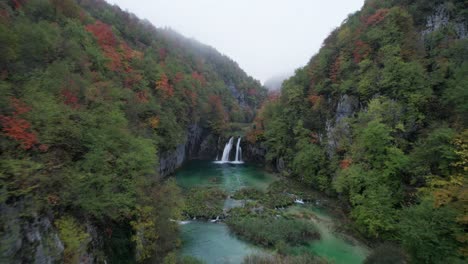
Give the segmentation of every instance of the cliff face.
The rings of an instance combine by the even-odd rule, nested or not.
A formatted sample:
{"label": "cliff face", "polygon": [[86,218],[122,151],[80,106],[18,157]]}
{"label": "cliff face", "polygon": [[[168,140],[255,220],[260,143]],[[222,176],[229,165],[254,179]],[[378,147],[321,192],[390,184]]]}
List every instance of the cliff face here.
{"label": "cliff face", "polygon": [[170,175],[186,161],[192,159],[214,159],[218,150],[218,137],[214,135],[207,129],[202,128],[198,123],[188,126],[185,141],[177,146],[175,150],[160,153],[158,170],[161,177],[164,177]]}

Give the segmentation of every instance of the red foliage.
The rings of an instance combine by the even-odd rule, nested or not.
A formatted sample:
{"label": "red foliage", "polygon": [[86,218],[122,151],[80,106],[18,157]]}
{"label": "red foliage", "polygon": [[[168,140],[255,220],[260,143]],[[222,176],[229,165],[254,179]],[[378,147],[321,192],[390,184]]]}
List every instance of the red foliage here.
{"label": "red foliage", "polygon": [[133,72],[131,72],[127,75],[126,76],[124,81],[124,85],[126,88],[130,88],[137,84],[143,80],[143,76],[141,74]]}
{"label": "red foliage", "polygon": [[270,101],[271,102],[279,100],[280,96],[280,95],[279,91],[270,91],[268,94],[267,102],[268,101]]}
{"label": "red foliage", "polygon": [[180,82],[184,79],[184,74],[180,72],[177,72],[174,79],[174,83],[176,84]]}
{"label": "red foliage", "polygon": [[158,53],[160,60],[163,61],[166,59],[167,55],[167,50],[164,48],[159,48]]}
{"label": "red foliage", "polygon": [[11,97],[10,102],[11,107],[15,109],[13,113],[14,117],[15,116],[21,115],[30,111],[32,109],[29,107],[24,103],[18,99],[16,98],[12,98]]}
{"label": "red foliage", "polygon": [[26,0],[12,0],[14,7],[16,10],[21,8],[26,2]]}
{"label": "red foliage", "polygon": [[34,145],[38,143],[37,136],[33,133],[28,131],[31,126],[27,120],[20,118],[20,114],[21,115],[30,111],[31,109],[25,104],[16,98],[11,98],[10,101],[11,106],[14,108],[13,116],[8,116],[0,115],[0,122],[2,126],[2,130],[5,135],[19,142],[23,149],[30,149]]}
{"label": "red foliage", "polygon": [[142,58],[142,53],[132,50],[126,43],[118,41],[113,32],[111,27],[103,22],[98,21],[94,24],[86,25],[86,30],[92,33],[96,38],[106,57],[111,60],[107,66],[113,71],[119,71],[129,73],[133,71],[129,65],[129,61],[134,58]]}
{"label": "red foliage", "polygon": [[319,109],[324,100],[323,95],[319,95],[313,94],[308,97],[309,102],[312,104],[312,108],[315,110]]}
{"label": "red foliage", "polygon": [[352,163],[352,160],[350,159],[342,159],[344,160],[340,161],[340,165],[339,165],[341,169],[344,169],[342,170],[349,168],[349,167]]}
{"label": "red foliage", "polygon": [[334,62],[331,67],[330,72],[330,78],[333,83],[337,83],[338,81],[339,73],[341,65],[341,60],[340,56],[337,56]]}
{"label": "red foliage", "polygon": [[311,132],[310,135],[310,142],[315,144],[319,142],[319,135],[315,132]]}
{"label": "red foliage", "polygon": [[206,80],[203,75],[202,75],[197,72],[193,72],[192,75],[192,77],[193,79],[198,81],[202,86],[205,86],[206,84]]}
{"label": "red foliage", "polygon": [[255,89],[252,88],[248,90],[247,93],[248,95],[252,96],[256,96],[258,93],[259,92]]}
{"label": "red foliage", "polygon": [[376,25],[377,24],[384,20],[386,16],[389,12],[389,9],[380,9],[376,11],[376,13],[367,18],[365,22],[366,26]]}
{"label": "red foliage", "polygon": [[370,46],[364,42],[360,40],[357,40],[355,43],[353,53],[354,62],[357,64],[361,62],[363,58],[367,57],[370,54],[371,50]]}
{"label": "red foliage", "polygon": [[86,30],[90,32],[97,38],[98,42],[101,47],[106,46],[114,46],[118,43],[112,31],[112,28],[108,25],[98,20],[95,24],[91,24],[86,26]]}
{"label": "red foliage", "polygon": [[38,148],[41,152],[47,152],[49,148],[49,146],[45,144],[41,144]]}
{"label": "red foliage", "polygon": [[67,89],[63,89],[61,92],[61,94],[64,100],[64,103],[74,109],[80,108],[79,107],[78,98],[71,90]]}
{"label": "red foliage", "polygon": [[211,106],[212,110],[212,112],[214,112],[218,114],[223,123],[227,122],[228,118],[229,118],[227,113],[226,113],[222,103],[221,97],[216,95],[211,95],[209,98],[209,102]]}
{"label": "red foliage", "polygon": [[137,99],[137,101],[141,103],[145,103],[149,102],[149,96],[147,91],[140,91],[136,93]]}
{"label": "red foliage", "polygon": [[164,100],[165,99],[172,97],[174,94],[174,90],[172,86],[169,82],[169,80],[166,74],[164,72],[156,83],[156,89],[162,92]]}

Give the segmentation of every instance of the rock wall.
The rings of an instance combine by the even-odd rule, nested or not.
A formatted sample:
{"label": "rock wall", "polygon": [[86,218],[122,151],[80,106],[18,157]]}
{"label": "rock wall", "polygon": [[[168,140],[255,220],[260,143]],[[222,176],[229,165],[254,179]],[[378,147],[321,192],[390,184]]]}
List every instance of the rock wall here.
{"label": "rock wall", "polygon": [[468,26],[467,21],[463,21],[463,19],[451,17],[445,5],[439,5],[435,10],[433,14],[428,17],[427,16],[425,29],[422,32],[422,36],[426,36],[429,34],[442,28],[452,26],[456,33],[459,39],[464,39],[468,38]]}
{"label": "rock wall", "polygon": [[187,129],[187,134],[184,143],[178,145],[175,150],[164,152],[159,154],[159,167],[158,169],[160,176],[164,177],[171,174],[187,160],[194,159],[214,159],[218,150],[218,137],[212,134],[208,130],[203,128],[197,124],[192,124]]}
{"label": "rock wall", "polygon": [[23,202],[19,202],[14,206],[9,206],[5,204],[0,205],[0,213],[2,217],[0,241],[0,263],[9,263],[13,264],[28,263],[46,264],[51,263],[62,263],[63,255],[64,248],[63,244],[59,238],[57,230],[53,226],[51,217],[46,215],[42,216],[33,216],[25,217],[21,215],[22,210],[24,206]]}
{"label": "rock wall", "polygon": [[359,105],[359,101],[356,97],[343,94],[345,95],[341,95],[335,108],[334,117],[326,121],[327,154],[331,157],[333,156],[343,143],[341,140],[350,138],[349,129],[349,125],[345,118],[350,117],[358,110]]}

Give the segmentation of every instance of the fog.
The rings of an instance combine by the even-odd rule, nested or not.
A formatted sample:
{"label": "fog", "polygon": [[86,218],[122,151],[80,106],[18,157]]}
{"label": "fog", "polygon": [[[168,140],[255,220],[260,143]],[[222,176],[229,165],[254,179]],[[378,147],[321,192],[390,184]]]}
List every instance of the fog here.
{"label": "fog", "polygon": [[169,27],[188,37],[194,38],[201,42],[212,46],[222,53],[232,58],[250,75],[263,82],[274,76],[283,76],[292,72],[297,68],[305,65],[308,61],[319,49],[323,41],[332,30],[340,25],[347,15],[356,11],[362,7],[364,0],[260,0],[114,0],[107,1],[152,22],[156,27]]}

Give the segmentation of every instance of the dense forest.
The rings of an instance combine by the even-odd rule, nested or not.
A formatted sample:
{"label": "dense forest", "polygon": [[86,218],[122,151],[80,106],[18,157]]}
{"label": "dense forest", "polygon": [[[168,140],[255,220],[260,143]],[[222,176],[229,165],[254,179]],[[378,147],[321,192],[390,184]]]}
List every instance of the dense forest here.
{"label": "dense forest", "polygon": [[287,177],[296,179],[311,187],[339,198],[349,212],[355,231],[378,243],[387,241],[386,249],[377,250],[379,256],[369,257],[369,263],[381,263],[396,252],[388,248],[401,246],[412,263],[464,263],[468,255],[468,181],[467,177],[468,147],[468,67],[467,2],[452,0],[443,1],[367,0],[362,10],[351,15],[327,37],[319,51],[306,66],[297,70],[294,76],[284,82],[280,93],[272,93],[261,109],[249,133],[249,141],[267,149],[266,160]]}
{"label": "dense forest", "polygon": [[[282,218],[278,209],[295,204],[284,188],[318,192],[336,202],[350,220],[346,231],[366,242],[373,249],[365,263],[466,263],[468,254],[468,0],[366,0],[362,9],[351,15],[325,39],[319,52],[282,84],[281,89],[269,92],[256,80],[249,76],[231,59],[210,47],[167,28],[159,28],[103,0],[0,0],[0,263],[200,263],[194,259],[177,255],[181,244],[179,220],[194,216],[210,219],[223,214],[225,198],[231,195],[215,188],[197,187],[187,195],[170,174],[190,156],[194,142],[208,149],[211,160],[230,136],[245,137],[242,143],[246,159],[263,160],[280,180],[271,184],[266,192],[247,188],[236,191],[233,198],[250,200],[252,207],[233,208],[225,221],[231,231],[246,240],[274,251],[272,256],[249,256],[244,263],[327,263],[313,255],[290,254],[289,249],[320,238],[317,227],[304,219]],[[208,140],[201,145],[201,134]]]}
{"label": "dense forest", "polygon": [[178,188],[171,179],[163,182],[158,172],[158,155],[173,150],[186,139],[187,127],[195,123],[219,136],[230,130],[230,124],[251,122],[266,93],[259,82],[246,75],[235,62],[210,47],[186,38],[171,30],[158,28],[102,0],[1,0],[0,5],[0,131],[0,210],[1,250],[0,263],[92,262],[125,263],[144,260],[156,255],[156,263],[178,246],[177,224],[169,220],[178,218],[181,200]]}

